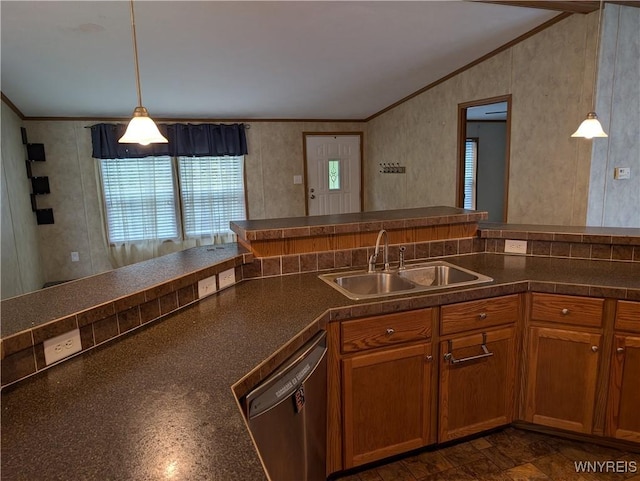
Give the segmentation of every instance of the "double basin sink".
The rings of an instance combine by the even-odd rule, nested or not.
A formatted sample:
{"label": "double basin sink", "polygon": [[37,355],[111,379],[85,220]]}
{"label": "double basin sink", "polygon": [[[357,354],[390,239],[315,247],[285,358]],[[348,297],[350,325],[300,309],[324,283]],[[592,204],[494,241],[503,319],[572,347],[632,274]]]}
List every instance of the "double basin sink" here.
{"label": "double basin sink", "polygon": [[403,294],[419,293],[431,290],[472,285],[492,281],[493,279],[489,277],[444,261],[431,262],[409,265],[401,269],[369,272],[363,270],[324,274],[318,276],[323,280],[349,298],[356,300]]}

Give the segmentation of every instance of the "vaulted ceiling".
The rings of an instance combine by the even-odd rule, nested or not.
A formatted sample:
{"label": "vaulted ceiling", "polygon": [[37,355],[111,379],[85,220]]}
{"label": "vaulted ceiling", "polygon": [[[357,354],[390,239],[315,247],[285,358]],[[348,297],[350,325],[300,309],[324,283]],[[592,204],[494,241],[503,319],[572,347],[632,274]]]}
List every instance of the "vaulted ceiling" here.
{"label": "vaulted ceiling", "polygon": [[[456,1],[254,1],[135,1],[135,8],[143,102],[154,118],[201,119],[365,119],[557,17],[560,11],[540,8],[549,3],[556,9],[582,12],[597,9],[598,2],[480,2]],[[136,104],[136,97],[129,3],[125,1],[1,1],[1,91],[26,118],[60,117],[83,118],[127,118]]]}

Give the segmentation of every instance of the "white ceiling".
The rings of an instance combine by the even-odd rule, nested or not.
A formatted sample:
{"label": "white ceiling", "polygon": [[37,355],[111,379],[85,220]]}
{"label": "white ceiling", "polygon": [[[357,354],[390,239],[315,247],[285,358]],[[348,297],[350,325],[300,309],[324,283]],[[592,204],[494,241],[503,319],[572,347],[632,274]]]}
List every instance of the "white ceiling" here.
{"label": "white ceiling", "polygon": [[[460,1],[274,1],[136,1],[135,6],[143,101],[153,118],[214,119],[365,119],[427,85],[464,66],[556,16],[559,12],[511,6]],[[0,1],[1,28],[1,91],[27,117],[128,118],[136,103],[129,5],[128,1]]]}

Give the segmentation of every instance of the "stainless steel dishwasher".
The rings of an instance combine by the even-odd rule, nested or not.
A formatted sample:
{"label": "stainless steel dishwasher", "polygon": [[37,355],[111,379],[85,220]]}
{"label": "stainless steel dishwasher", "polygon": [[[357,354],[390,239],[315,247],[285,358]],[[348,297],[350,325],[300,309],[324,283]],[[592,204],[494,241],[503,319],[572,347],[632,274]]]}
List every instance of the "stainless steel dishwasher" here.
{"label": "stainless steel dishwasher", "polygon": [[317,334],[246,396],[246,404],[248,423],[271,481],[313,481],[326,479],[326,381],[327,377],[326,356],[326,332],[322,331]]}

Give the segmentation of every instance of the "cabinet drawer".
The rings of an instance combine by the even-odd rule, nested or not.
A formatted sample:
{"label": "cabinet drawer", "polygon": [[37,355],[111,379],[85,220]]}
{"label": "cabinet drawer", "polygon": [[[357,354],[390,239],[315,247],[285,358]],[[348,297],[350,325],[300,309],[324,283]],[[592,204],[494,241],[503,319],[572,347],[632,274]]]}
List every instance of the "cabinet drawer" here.
{"label": "cabinet drawer", "polygon": [[432,309],[428,308],[413,311],[403,312],[380,316],[359,319],[342,322],[341,328],[342,336],[342,351],[346,353],[386,346],[404,342],[428,339],[431,335]]}
{"label": "cabinet drawer", "polygon": [[441,334],[444,335],[510,323],[517,321],[519,317],[519,299],[517,294],[502,297],[479,300],[443,306],[441,309]]}
{"label": "cabinet drawer", "polygon": [[640,302],[626,301],[618,301],[616,315],[615,328],[621,330],[636,332],[640,333]]}
{"label": "cabinet drawer", "polygon": [[534,293],[532,297],[531,321],[546,321],[572,325],[576,325],[588,327],[601,327],[602,321],[604,300],[593,298],[547,294]]}

